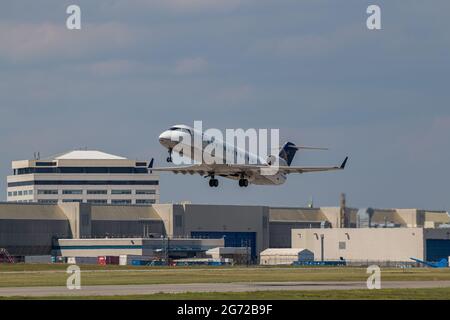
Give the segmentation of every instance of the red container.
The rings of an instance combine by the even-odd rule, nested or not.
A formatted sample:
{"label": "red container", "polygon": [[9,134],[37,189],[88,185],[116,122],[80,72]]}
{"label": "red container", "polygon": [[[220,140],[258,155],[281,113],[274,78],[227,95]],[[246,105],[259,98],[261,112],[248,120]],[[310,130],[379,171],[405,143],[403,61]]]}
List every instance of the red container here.
{"label": "red container", "polygon": [[98,264],[101,265],[106,265],[106,262],[107,260],[105,256],[99,256],[97,262],[98,260]]}

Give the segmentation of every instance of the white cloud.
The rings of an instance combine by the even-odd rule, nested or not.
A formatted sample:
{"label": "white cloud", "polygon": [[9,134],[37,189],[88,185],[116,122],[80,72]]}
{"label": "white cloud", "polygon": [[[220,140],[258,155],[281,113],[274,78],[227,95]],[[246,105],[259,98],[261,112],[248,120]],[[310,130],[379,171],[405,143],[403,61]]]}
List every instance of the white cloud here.
{"label": "white cloud", "polygon": [[90,55],[94,53],[123,49],[137,42],[139,34],[138,30],[133,30],[128,26],[114,23],[96,24],[82,24],[82,30],[70,30],[66,29],[65,24],[43,23],[39,24],[23,23],[0,23],[0,57],[9,61],[17,62],[30,61],[51,58],[65,59],[78,58]]}

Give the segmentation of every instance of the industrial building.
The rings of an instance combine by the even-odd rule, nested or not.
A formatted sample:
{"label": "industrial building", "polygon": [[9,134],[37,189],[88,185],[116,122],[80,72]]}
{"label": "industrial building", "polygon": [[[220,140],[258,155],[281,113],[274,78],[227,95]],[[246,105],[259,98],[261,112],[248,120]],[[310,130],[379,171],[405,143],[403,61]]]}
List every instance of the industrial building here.
{"label": "industrial building", "polygon": [[12,162],[13,174],[7,177],[7,202],[34,202],[50,204],[74,202],[98,204],[150,204],[159,203],[159,176],[148,171],[149,162],[133,160],[95,150],[77,150],[44,159],[39,159],[16,161]]}
{"label": "industrial building", "polygon": [[428,261],[438,261],[444,258],[447,259],[450,255],[450,229],[446,228],[438,228],[433,229],[412,227],[413,228],[341,228],[319,229],[296,229],[292,230],[292,248],[305,248],[313,252],[316,259],[320,261],[333,260],[344,260],[351,263],[366,262],[380,263],[391,262],[411,262],[411,257]]}
{"label": "industrial building", "polygon": [[194,256],[201,256],[209,250],[217,248],[223,247],[224,243],[223,238],[219,239],[196,239],[174,238],[102,238],[98,239],[58,239],[57,244],[53,246],[52,256],[75,257],[89,257],[110,256],[121,257],[119,256],[157,257],[161,259],[165,259],[169,256],[172,258],[186,258]]}
{"label": "industrial building", "polygon": [[356,208],[346,207],[345,202],[339,207],[303,208],[281,207],[270,207],[270,248],[290,248],[292,244],[291,230],[295,229],[328,228],[436,228],[450,225],[450,217],[446,211],[439,211],[416,209],[402,209]]}
{"label": "industrial building", "polygon": [[[427,259],[450,255],[449,216],[447,212],[412,209],[360,209],[344,207],[301,208],[229,205],[169,204],[135,205],[113,205],[71,202],[59,202],[55,204],[0,202],[0,248],[5,248],[12,256],[19,257],[56,254],[67,256],[78,254],[90,256],[112,254],[146,255],[145,249],[160,251],[167,247],[167,241],[171,242],[171,255],[188,258],[202,256],[208,251],[216,256],[237,255],[248,252],[252,262],[259,262],[262,251],[267,249],[298,248],[311,251],[315,260],[332,260],[341,258],[351,260],[380,260],[405,261],[410,256]],[[207,239],[220,240],[210,245],[201,241]],[[113,252],[118,247],[126,251]],[[128,241],[136,244],[120,244]],[[374,246],[381,249],[373,251]]]}
{"label": "industrial building", "polygon": [[243,247],[248,249],[254,261],[260,252],[269,246],[269,208],[259,206],[226,206],[181,204],[157,204],[149,206],[129,205],[130,206],[101,205],[78,203],[39,204],[33,203],[0,203],[0,248],[6,248],[13,256],[42,255],[49,255],[58,245],[58,239],[78,239],[109,238],[136,238],[162,239],[166,238],[217,239],[223,239],[224,243],[217,247]]}

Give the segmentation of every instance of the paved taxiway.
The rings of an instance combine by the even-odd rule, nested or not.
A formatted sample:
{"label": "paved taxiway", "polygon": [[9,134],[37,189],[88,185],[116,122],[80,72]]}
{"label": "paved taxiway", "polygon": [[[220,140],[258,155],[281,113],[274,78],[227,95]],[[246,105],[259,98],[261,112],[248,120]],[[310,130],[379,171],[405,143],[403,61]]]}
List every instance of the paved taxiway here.
{"label": "paved taxiway", "polygon": [[[113,285],[87,286],[83,287],[79,290],[69,290],[65,287],[18,287],[0,288],[0,296],[8,297],[17,296],[31,296],[35,297],[56,296],[103,296],[126,295],[141,295],[159,293],[205,292],[241,292],[264,291],[306,290],[335,290],[366,289],[366,282],[352,282],[344,281],[342,282],[269,282],[247,283],[207,283],[185,284],[162,284],[140,285]],[[383,288],[433,288],[450,287],[450,281],[385,281],[381,284]]]}

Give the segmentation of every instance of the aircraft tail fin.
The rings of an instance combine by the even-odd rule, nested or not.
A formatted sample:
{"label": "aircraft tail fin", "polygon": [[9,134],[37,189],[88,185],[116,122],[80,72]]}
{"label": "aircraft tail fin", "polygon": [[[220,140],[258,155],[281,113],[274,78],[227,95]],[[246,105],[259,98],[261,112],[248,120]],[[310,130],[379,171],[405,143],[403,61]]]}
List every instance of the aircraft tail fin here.
{"label": "aircraft tail fin", "polygon": [[298,149],[297,148],[292,142],[286,142],[280,150],[279,153],[279,157],[285,161],[289,167]]}
{"label": "aircraft tail fin", "polygon": [[151,174],[153,173],[152,170],[154,163],[154,158],[152,158],[151,161],[150,160],[148,167],[150,175]]}
{"label": "aircraft tail fin", "polygon": [[[287,165],[290,166],[295,155],[297,151],[301,149],[312,150],[328,150],[328,148],[315,147],[307,146],[296,146],[294,143],[290,142],[286,142],[280,150],[279,155],[280,158],[286,161]],[[344,165],[345,167],[345,162]]]}
{"label": "aircraft tail fin", "polygon": [[439,267],[445,267],[449,266],[447,259],[444,258],[440,260],[437,264]]}

